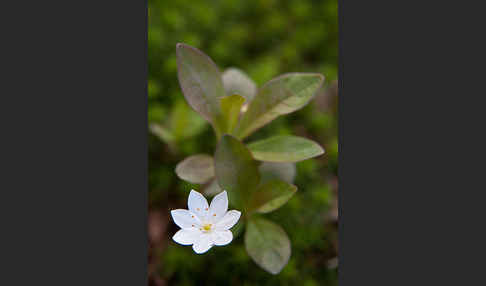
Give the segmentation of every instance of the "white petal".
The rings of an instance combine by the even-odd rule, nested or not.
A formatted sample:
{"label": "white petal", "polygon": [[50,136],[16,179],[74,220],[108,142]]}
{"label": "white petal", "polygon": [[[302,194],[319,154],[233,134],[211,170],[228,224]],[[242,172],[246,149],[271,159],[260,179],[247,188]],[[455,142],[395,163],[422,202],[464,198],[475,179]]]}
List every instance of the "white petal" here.
{"label": "white petal", "polygon": [[207,201],[203,195],[198,192],[194,190],[191,190],[191,191],[188,198],[188,206],[189,210],[197,215],[201,220],[205,219],[206,215],[209,211],[209,206]]}
{"label": "white petal", "polygon": [[202,232],[197,228],[191,228],[189,229],[182,229],[177,232],[173,237],[173,240],[178,243],[184,245],[191,245],[198,239]]}
{"label": "white petal", "polygon": [[212,236],[213,243],[218,246],[221,246],[229,244],[232,241],[233,237],[231,230],[219,231],[216,230],[211,234]]}
{"label": "white petal", "polygon": [[241,215],[241,212],[236,210],[232,210],[228,212],[215,224],[216,231],[217,230],[227,230],[234,226],[238,221]]}
{"label": "white petal", "polygon": [[197,254],[201,254],[206,252],[213,246],[213,242],[211,238],[211,235],[206,233],[202,233],[196,240],[193,245],[193,249]]}
{"label": "white petal", "polygon": [[227,212],[228,206],[228,200],[227,193],[228,192],[224,191],[215,196],[211,202],[209,210],[210,220],[214,222],[216,222],[223,217],[226,212]]}
{"label": "white petal", "polygon": [[191,212],[187,210],[181,209],[175,209],[177,210],[172,210],[171,213],[174,223],[180,227],[180,228],[185,229],[195,227],[199,227],[201,226],[201,222],[197,216]]}

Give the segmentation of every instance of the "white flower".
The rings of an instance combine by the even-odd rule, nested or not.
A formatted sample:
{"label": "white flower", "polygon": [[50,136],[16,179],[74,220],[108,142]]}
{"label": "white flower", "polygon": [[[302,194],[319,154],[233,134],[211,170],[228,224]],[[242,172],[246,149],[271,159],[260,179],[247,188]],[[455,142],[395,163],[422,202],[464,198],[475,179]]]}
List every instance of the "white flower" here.
{"label": "white flower", "polygon": [[172,210],[171,213],[173,220],[181,229],[173,236],[173,240],[178,243],[184,245],[192,245],[193,250],[199,254],[206,253],[213,245],[220,246],[227,245],[232,241],[233,237],[232,233],[229,229],[233,227],[240,218],[241,212],[236,210],[227,211],[228,207],[227,191],[224,191],[215,196],[211,202],[210,207],[204,196],[198,192],[191,190],[188,199],[188,206],[189,210],[181,209]]}

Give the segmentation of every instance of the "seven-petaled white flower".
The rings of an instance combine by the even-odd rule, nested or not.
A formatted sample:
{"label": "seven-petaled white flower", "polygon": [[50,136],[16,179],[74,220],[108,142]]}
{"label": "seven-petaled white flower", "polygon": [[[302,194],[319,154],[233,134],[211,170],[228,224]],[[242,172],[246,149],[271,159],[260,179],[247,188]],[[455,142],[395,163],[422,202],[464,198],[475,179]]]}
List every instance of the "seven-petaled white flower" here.
{"label": "seven-petaled white flower", "polygon": [[191,190],[188,199],[188,206],[189,210],[181,209],[172,210],[171,213],[173,220],[181,229],[173,236],[173,240],[178,243],[184,245],[192,245],[193,250],[199,254],[206,253],[213,245],[220,246],[227,245],[232,241],[233,237],[232,233],[229,229],[233,227],[240,218],[241,212],[236,210],[227,211],[228,207],[227,191],[224,191],[215,196],[211,202],[210,207],[204,196],[198,192]]}

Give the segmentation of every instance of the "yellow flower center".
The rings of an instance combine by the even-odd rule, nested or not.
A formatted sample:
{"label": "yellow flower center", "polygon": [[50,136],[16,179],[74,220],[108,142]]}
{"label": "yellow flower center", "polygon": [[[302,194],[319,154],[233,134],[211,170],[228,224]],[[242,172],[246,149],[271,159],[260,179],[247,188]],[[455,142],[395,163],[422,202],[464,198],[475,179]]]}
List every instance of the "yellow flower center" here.
{"label": "yellow flower center", "polygon": [[212,224],[206,224],[204,225],[203,226],[203,230],[206,231],[210,231],[211,229]]}

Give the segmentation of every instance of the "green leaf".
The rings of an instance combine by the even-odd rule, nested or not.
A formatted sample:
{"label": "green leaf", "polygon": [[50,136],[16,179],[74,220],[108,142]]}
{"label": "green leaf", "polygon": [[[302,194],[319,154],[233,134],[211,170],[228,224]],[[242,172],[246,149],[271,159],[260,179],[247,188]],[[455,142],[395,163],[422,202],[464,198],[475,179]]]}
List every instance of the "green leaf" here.
{"label": "green leaf", "polygon": [[277,209],[287,202],[294,194],[297,190],[296,186],[280,180],[273,180],[266,183],[262,184],[254,194],[251,201],[250,205],[250,209],[260,213],[268,213],[273,211]]}
{"label": "green leaf", "polygon": [[223,191],[214,177],[204,188],[203,190],[204,194],[208,196],[212,196],[217,194]]}
{"label": "green leaf", "polygon": [[207,121],[211,122],[217,134],[221,134],[223,123],[221,116],[220,103],[219,99],[225,96],[225,92],[220,71],[214,62],[205,54],[201,51],[195,48],[178,42],[176,49],[178,72],[178,77],[181,88],[186,99],[190,106],[204,117]]}
{"label": "green leaf", "polygon": [[165,143],[170,144],[174,141],[175,138],[173,134],[168,130],[162,126],[156,123],[151,123],[149,126],[149,130],[160,139],[165,142]]}
{"label": "green leaf", "polygon": [[230,199],[234,201],[236,206],[245,206],[249,199],[253,191],[257,189],[260,181],[260,175],[258,171],[258,163],[254,161],[249,150],[245,147],[246,146],[233,136],[225,134],[220,140],[215,152],[215,173],[220,187],[228,191]]}
{"label": "green leaf", "polygon": [[236,133],[240,139],[244,138],[256,130],[275,119],[280,115],[287,114],[297,110],[305,106],[314,95],[325,79],[321,74],[311,73],[288,73],[273,79],[263,85],[249,105],[247,110],[242,116]]}
{"label": "green leaf", "polygon": [[268,162],[264,162],[259,166],[259,170],[261,175],[261,182],[263,183],[267,182],[271,180],[278,179],[288,183],[293,183],[295,178],[296,172],[296,167],[294,163],[282,163]]}
{"label": "green leaf", "polygon": [[257,92],[257,87],[253,80],[247,76],[244,72],[236,68],[229,68],[225,70],[222,76],[223,84],[227,95],[237,94],[245,98],[248,103],[253,99]]}
{"label": "green leaf", "polygon": [[185,158],[184,160],[177,164],[175,171],[179,178],[192,183],[202,184],[208,182],[214,175],[214,166],[213,159],[211,156],[204,154],[198,154]]}
{"label": "green leaf", "polygon": [[281,135],[258,141],[248,144],[248,147],[256,160],[275,162],[297,162],[318,156],[324,153],[324,149],[314,141],[301,137],[285,135]]}
{"label": "green leaf", "polygon": [[268,220],[258,217],[254,217],[249,220],[246,230],[245,237],[245,246],[248,253],[255,263],[267,271],[273,274],[278,274],[288,262],[291,252],[291,247],[289,239],[284,230],[278,225]]}
{"label": "green leaf", "polygon": [[221,108],[223,113],[223,117],[225,122],[225,128],[223,132],[230,134],[232,133],[238,121],[242,105],[245,101],[245,98],[237,94],[227,96],[221,99]]}
{"label": "green leaf", "polygon": [[175,105],[171,113],[170,118],[170,124],[171,130],[177,140],[181,140],[195,136],[202,132],[206,126],[206,121],[203,119],[186,104],[183,100],[179,100]]}

